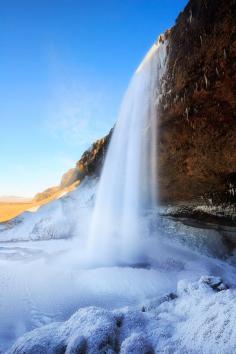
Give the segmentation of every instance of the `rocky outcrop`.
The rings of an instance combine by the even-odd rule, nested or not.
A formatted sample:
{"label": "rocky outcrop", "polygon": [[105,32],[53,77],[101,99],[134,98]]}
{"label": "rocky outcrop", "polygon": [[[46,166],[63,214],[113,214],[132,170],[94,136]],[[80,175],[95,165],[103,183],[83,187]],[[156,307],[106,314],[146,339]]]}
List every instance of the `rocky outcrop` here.
{"label": "rocky outcrop", "polygon": [[189,201],[201,196],[213,199],[218,202],[228,200],[233,203],[235,202],[236,188],[236,59],[236,0],[190,0],[187,6],[177,19],[176,24],[168,33],[169,46],[167,71],[165,78],[165,92],[161,101],[159,116],[159,181],[160,197],[163,202],[175,203]]}
{"label": "rocky outcrop", "polygon": [[99,140],[92,144],[91,148],[85,152],[80,159],[76,164],[75,168],[73,168],[68,171],[63,175],[61,180],[60,187],[63,188],[68,187],[76,181],[80,181],[86,176],[98,176],[104,162],[105,154],[111,134],[111,131],[107,136]]}
{"label": "rocky outcrop", "polygon": [[35,203],[36,202],[39,202],[48,198],[49,198],[57,193],[60,189],[58,186],[54,186],[56,187],[51,187],[47,189],[42,192],[36,194],[34,198]]}
{"label": "rocky outcrop", "polygon": [[102,168],[105,157],[105,155],[112,133],[112,129],[108,135],[92,144],[91,148],[85,152],[77,163],[75,167],[70,169],[63,175],[59,186],[51,187],[40,193],[36,194],[33,201],[41,201],[57,195],[59,192],[64,190],[77,182],[81,182],[86,176],[93,176],[95,177],[99,175]]}
{"label": "rocky outcrop", "polygon": [[81,158],[77,163],[76,165],[76,169],[80,172],[80,178],[82,179],[86,176],[99,176],[105,159],[105,155],[107,150],[110,139],[112,134],[112,130],[111,130],[108,135],[94,143],[93,144],[90,149],[83,154]]}

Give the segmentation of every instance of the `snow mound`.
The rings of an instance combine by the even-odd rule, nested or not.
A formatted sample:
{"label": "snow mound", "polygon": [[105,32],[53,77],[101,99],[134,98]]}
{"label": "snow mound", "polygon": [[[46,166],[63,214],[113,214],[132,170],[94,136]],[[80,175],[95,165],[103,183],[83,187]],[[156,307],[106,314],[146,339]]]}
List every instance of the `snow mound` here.
{"label": "snow mound", "polygon": [[60,198],[42,206],[35,213],[26,212],[17,217],[10,222],[0,226],[0,242],[24,241],[33,240],[43,240],[67,238],[72,237],[80,231],[79,228],[86,228],[86,224],[91,208],[96,187],[96,181],[91,179],[86,179],[73,191]]}
{"label": "snow mound", "polygon": [[17,341],[7,353],[12,354],[34,354],[47,353],[51,354],[62,353],[70,354],[79,353],[97,354],[102,353],[140,354],[163,353],[213,354],[218,353],[232,354],[236,352],[236,330],[235,326],[236,310],[236,290],[227,288],[220,278],[207,276],[194,283],[183,280],[179,281],[176,293],[157,299],[150,300],[141,306],[129,307],[112,311],[96,307],[81,308],[66,322],[54,323],[34,330],[26,334]]}

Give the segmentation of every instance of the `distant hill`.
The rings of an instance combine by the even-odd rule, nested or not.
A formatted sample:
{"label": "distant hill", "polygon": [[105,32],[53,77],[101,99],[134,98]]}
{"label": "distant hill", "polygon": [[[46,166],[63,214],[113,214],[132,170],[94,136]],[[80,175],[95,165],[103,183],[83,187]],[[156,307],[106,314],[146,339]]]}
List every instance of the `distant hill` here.
{"label": "distant hill", "polygon": [[26,198],[19,196],[0,196],[0,203],[25,203],[30,202],[31,199],[30,198]]}

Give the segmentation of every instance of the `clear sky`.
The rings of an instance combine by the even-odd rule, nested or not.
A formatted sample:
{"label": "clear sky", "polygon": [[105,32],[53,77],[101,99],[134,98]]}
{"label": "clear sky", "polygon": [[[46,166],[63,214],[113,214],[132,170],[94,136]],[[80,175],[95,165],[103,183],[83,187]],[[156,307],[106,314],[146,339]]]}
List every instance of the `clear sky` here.
{"label": "clear sky", "polygon": [[176,18],[188,0],[6,0],[0,0],[0,181],[0,195],[13,195],[30,196],[50,186],[58,184],[62,174],[76,162],[93,141],[107,133],[114,123],[122,96],[135,69],[158,35],[174,24]]}

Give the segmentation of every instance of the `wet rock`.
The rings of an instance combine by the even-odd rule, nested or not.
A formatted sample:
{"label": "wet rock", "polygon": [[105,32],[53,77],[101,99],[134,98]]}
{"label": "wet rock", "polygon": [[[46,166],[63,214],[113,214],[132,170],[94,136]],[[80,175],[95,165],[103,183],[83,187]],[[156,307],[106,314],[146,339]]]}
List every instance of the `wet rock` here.
{"label": "wet rock", "polygon": [[227,285],[223,283],[223,281],[220,277],[208,276],[202,276],[199,281],[199,283],[207,284],[209,286],[214,290],[217,291],[227,290],[228,288],[228,286]]}
{"label": "wet rock", "polygon": [[151,311],[151,310],[156,308],[162,304],[166,302],[169,302],[174,300],[178,298],[177,294],[172,292],[159,298],[154,299],[150,300],[144,305],[142,307],[141,311],[144,312]]}

